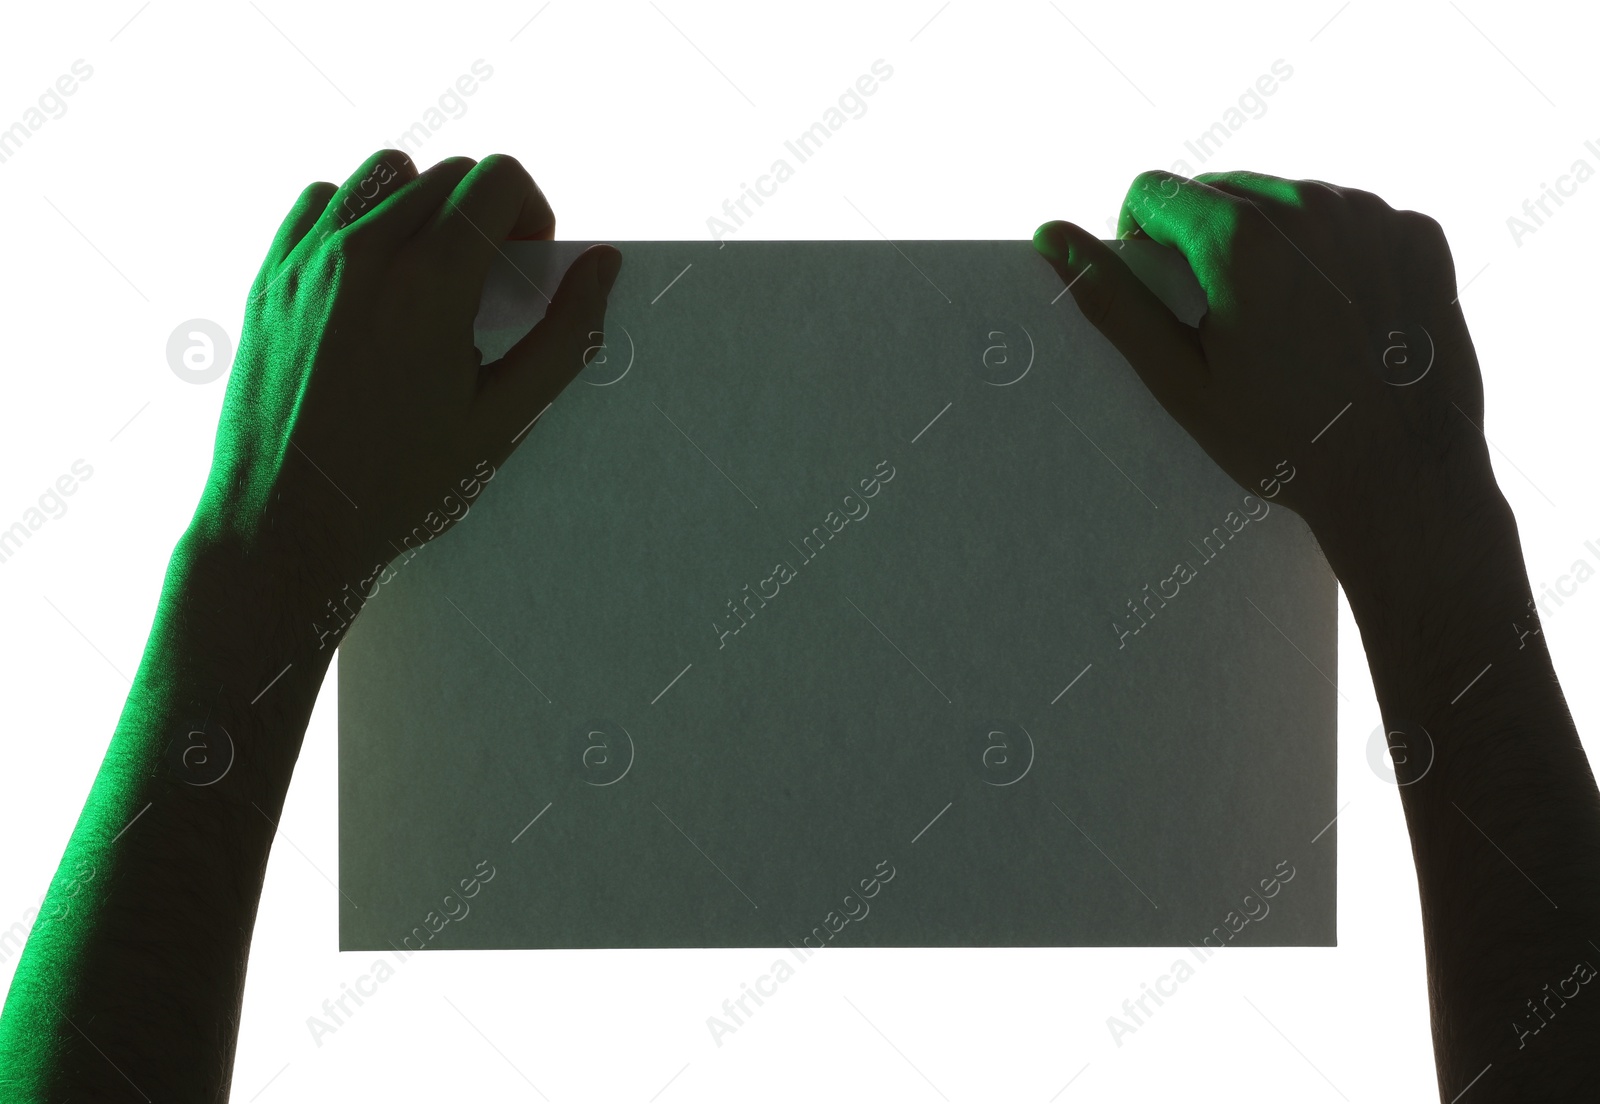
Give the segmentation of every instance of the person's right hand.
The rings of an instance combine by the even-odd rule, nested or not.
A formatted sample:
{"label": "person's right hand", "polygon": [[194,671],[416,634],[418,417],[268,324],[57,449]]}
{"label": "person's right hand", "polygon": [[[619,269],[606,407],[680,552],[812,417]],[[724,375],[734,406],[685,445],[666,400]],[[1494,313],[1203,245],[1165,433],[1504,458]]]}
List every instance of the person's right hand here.
{"label": "person's right hand", "polygon": [[374,154],[338,189],[328,182],[309,185],[283,222],[252,289],[217,436],[212,471],[192,530],[242,547],[275,575],[309,576],[331,593],[360,579],[363,593],[409,535],[443,533],[527,434],[532,423],[594,355],[621,253],[609,246],[593,246],[573,261],[553,295],[528,284],[522,293],[548,299],[544,318],[499,360],[485,365],[473,341],[484,284],[507,239],[551,239],[555,214],[527,171],[513,157],[447,158],[420,174],[406,153],[391,149]]}
{"label": "person's right hand", "polygon": [[1374,194],[1313,181],[1290,181],[1248,172],[1205,174],[1193,179],[1151,171],[1136,177],[1123,203],[1118,236],[1148,238],[1183,254],[1205,292],[1208,310],[1196,328],[1180,322],[1124,264],[1116,249],[1069,222],[1048,222],[1035,233],[1035,246],[1059,272],[1085,316],[1132,365],[1160,402],[1226,472],[1252,493],[1262,493],[1281,470],[1295,473],[1277,500],[1302,515],[1322,543],[1363,543],[1388,524],[1450,492],[1457,503],[1496,498],[1481,426],[1483,399],[1478,365],[1457,298],[1453,262],[1440,225],[1426,215],[1393,209]]}

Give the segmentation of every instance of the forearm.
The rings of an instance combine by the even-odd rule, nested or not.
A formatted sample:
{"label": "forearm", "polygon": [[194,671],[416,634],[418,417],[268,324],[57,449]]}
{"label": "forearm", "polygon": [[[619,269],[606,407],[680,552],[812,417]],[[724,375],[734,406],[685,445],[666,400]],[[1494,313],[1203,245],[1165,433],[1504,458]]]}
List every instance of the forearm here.
{"label": "forearm", "polygon": [[252,927],[268,854],[300,741],[332,650],[316,649],[305,582],[262,569],[260,559],[191,534],[181,542],[170,565],[152,634],[113,739],[18,966],[0,1023],[0,1064],[7,1101],[76,1098],[221,1099],[228,1084]]}
{"label": "forearm", "polygon": [[1600,800],[1535,616],[1514,518],[1497,488],[1463,481],[1414,498],[1411,516],[1384,519],[1390,532],[1402,534],[1398,547],[1330,551],[1363,637],[1390,742],[1405,745],[1395,767],[1418,876],[1430,977],[1435,1049],[1444,1100],[1452,1099],[1492,1065],[1472,1099],[1552,1098],[1600,1083],[1600,995],[1573,978],[1579,962],[1600,968],[1600,883]]}

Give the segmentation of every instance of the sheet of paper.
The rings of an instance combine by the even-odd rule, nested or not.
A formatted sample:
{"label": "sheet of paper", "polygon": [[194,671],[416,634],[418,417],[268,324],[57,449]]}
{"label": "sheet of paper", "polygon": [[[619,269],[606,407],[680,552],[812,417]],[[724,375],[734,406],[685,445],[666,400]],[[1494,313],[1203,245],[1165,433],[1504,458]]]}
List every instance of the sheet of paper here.
{"label": "sheet of paper", "polygon": [[[346,636],[339,657],[341,946],[345,949],[1087,945],[1333,945],[1335,933],[1335,773],[1336,583],[1299,518],[1230,481],[1164,412],[1025,241],[627,242],[600,355],[537,422],[452,532],[393,565]],[[510,244],[485,293],[477,343],[490,361],[528,330],[582,242]],[[1127,261],[1189,322],[1204,304],[1187,266],[1159,246],[1128,242]]]}

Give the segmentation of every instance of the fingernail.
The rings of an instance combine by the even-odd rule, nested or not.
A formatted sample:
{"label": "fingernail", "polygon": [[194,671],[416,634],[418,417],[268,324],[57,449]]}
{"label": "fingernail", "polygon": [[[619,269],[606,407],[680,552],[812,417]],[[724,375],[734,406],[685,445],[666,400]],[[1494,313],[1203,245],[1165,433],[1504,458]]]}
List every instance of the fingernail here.
{"label": "fingernail", "polygon": [[597,277],[601,293],[608,296],[614,284],[622,263],[621,251],[608,247],[601,252],[597,265]]}

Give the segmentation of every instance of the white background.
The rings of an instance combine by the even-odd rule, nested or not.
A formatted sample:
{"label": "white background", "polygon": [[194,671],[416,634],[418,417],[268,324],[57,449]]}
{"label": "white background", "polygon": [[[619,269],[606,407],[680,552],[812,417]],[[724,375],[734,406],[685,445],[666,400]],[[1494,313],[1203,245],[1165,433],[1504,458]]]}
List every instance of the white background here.
{"label": "white background", "polygon": [[[1518,244],[1506,226],[1580,156],[1600,170],[1592,49],[1596,12],[1572,4],[950,2],[791,4],[781,15],[750,3],[528,1],[514,5],[294,3],[293,0],[9,6],[0,21],[0,127],[19,119],[77,58],[94,74],[1,170],[4,404],[0,404],[0,529],[17,519],[78,458],[95,469],[61,517],[46,524],[0,571],[0,671],[7,706],[0,763],[0,930],[31,915],[55,869],[136,668],[172,542],[188,523],[208,462],[224,385],[184,383],[168,368],[167,337],[180,322],[216,319],[236,341],[247,288],[285,210],[307,181],[341,181],[373,150],[391,144],[478,58],[495,70],[456,117],[422,147],[422,167],[450,154],[519,156],[574,239],[706,239],[708,219],[880,58],[895,74],[739,233],[740,238],[1023,238],[1055,216],[1101,229],[1134,173],[1185,159],[1194,170],[1248,168],[1375,190],[1395,205],[1434,214],[1446,227],[1485,376],[1488,431],[1538,592],[1581,557],[1600,568],[1600,518],[1592,504],[1598,179]],[[1232,950],[1204,966],[1119,1048],[1105,1025],[1125,1000],[1167,970],[1176,953],[1165,949],[831,952],[812,961],[719,1049],[705,1021],[767,968],[766,951],[421,954],[404,965],[335,1033],[314,1043],[306,1022],[376,957],[336,953],[335,683],[319,699],[274,850],[259,915],[234,1084],[236,1100],[1425,1100],[1435,1094],[1414,870],[1395,788],[1376,777],[1365,756],[1378,718],[1363,657],[1346,611],[1340,621],[1340,906],[1337,950]],[[1587,582],[1546,620],[1546,630],[1577,722],[1594,743],[1600,582]],[[1185,149],[1279,58],[1294,74],[1204,167]]]}

